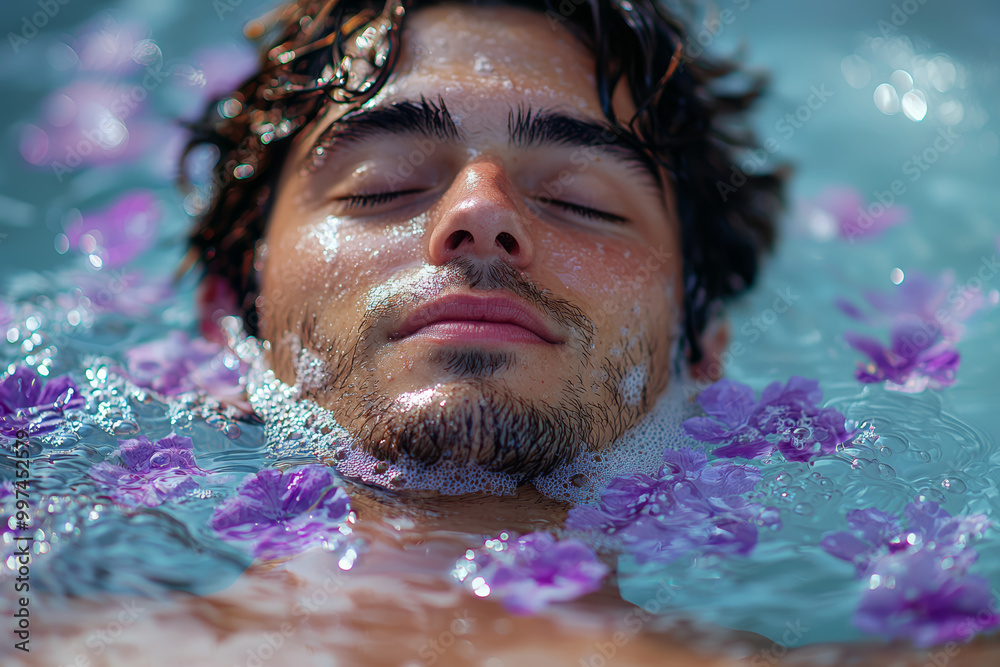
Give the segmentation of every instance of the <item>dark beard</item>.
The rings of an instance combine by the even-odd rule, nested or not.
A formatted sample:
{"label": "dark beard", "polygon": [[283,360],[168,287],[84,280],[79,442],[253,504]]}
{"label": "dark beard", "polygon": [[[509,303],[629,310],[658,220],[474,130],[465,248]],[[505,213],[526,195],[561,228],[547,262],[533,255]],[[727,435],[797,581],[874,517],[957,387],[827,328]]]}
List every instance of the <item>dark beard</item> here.
{"label": "dark beard", "polygon": [[431,464],[446,459],[459,464],[475,464],[492,471],[502,471],[515,477],[532,478],[575,456],[590,438],[594,421],[583,404],[553,406],[545,402],[524,400],[491,381],[471,380],[458,390],[450,389],[446,405],[442,407],[435,401],[417,408],[401,409],[392,397],[382,396],[374,401],[366,401],[355,424],[362,424],[353,437],[357,446],[378,457],[396,461],[400,455]]}
{"label": "dark beard", "polygon": [[[517,364],[516,353],[444,348],[433,353],[432,362],[450,375],[447,403],[442,407],[437,400],[417,407],[399,406],[397,397],[384,394],[370,375],[357,376],[376,346],[384,343],[375,336],[380,319],[393,317],[418,299],[398,294],[374,305],[366,314],[356,344],[346,349],[335,344],[318,351],[320,358],[328,359],[328,382],[305,395],[330,407],[352,435],[353,446],[378,458],[394,462],[406,457],[431,465],[445,458],[457,464],[473,464],[526,480],[538,476],[573,458],[584,448],[593,448],[595,429],[618,438],[648,410],[655,373],[651,368],[640,391],[641,399],[636,405],[623,403],[618,384],[638,363],[631,353],[625,351],[618,359],[604,359],[602,385],[610,399],[606,404],[586,400],[592,383],[579,376],[565,381],[558,403],[525,399],[493,377]],[[483,290],[499,290],[518,295],[577,334],[566,344],[589,363],[596,330],[594,324],[579,308],[563,300],[552,299],[520,276],[512,266],[497,262],[486,266],[461,258],[442,267],[448,283]],[[652,360],[651,340],[645,339],[636,353],[639,363]],[[307,349],[314,349],[313,327],[303,326],[302,340]],[[620,349],[628,349],[623,338]]]}

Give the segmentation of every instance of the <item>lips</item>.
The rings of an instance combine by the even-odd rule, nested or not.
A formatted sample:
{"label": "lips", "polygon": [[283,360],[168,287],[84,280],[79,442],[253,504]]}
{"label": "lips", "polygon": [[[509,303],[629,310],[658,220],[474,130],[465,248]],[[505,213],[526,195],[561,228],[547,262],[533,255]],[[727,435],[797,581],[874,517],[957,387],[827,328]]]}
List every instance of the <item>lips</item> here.
{"label": "lips", "polygon": [[563,342],[562,337],[546,323],[542,317],[524,303],[511,297],[495,295],[487,296],[478,296],[467,294],[453,294],[436,299],[413,311],[389,337],[394,340],[416,336],[455,341],[483,341],[539,343],[559,344]]}

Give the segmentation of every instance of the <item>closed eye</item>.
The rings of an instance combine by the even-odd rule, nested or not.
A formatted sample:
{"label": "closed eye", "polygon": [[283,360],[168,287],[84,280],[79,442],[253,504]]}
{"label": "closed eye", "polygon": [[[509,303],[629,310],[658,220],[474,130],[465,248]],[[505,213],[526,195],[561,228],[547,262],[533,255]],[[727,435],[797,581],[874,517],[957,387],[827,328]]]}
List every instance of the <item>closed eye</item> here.
{"label": "closed eye", "polygon": [[[341,198],[338,200],[345,203],[347,210],[358,209],[377,206],[407,195],[419,193],[423,190],[411,189],[409,190],[353,195]],[[613,214],[597,209],[561,200],[552,200],[551,203],[565,210],[587,219],[604,221],[616,224],[623,224],[627,222],[627,218]]]}
{"label": "closed eye", "polygon": [[627,222],[627,218],[596,209],[569,202],[553,199],[551,203],[580,216],[589,219],[605,221],[617,224],[623,224]]}
{"label": "closed eye", "polygon": [[386,203],[402,196],[423,192],[422,190],[412,189],[410,190],[353,195],[337,199],[346,204],[347,210],[362,208],[371,207]]}

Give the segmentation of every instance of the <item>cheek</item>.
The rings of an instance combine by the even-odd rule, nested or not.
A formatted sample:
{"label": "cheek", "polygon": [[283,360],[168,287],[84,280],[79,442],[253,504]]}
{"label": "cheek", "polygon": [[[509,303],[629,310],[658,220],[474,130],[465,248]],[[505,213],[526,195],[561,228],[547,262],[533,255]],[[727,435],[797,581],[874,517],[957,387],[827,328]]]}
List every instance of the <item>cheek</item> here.
{"label": "cheek", "polygon": [[414,263],[414,244],[419,243],[425,224],[423,216],[392,226],[380,224],[377,229],[366,229],[365,225],[331,216],[293,229],[283,230],[269,237],[269,255],[265,273],[267,292],[295,292],[309,301],[325,300],[333,304],[358,304],[360,295]]}
{"label": "cheek", "polygon": [[569,244],[568,239],[551,234],[546,240],[549,270],[570,293],[570,298],[585,304],[598,329],[609,322],[625,322],[634,317],[633,313],[637,308],[640,312],[655,313],[664,310],[669,311],[676,298],[675,285],[678,274],[671,255],[660,248],[651,249],[635,243],[612,239],[597,240],[582,244],[578,241]]}

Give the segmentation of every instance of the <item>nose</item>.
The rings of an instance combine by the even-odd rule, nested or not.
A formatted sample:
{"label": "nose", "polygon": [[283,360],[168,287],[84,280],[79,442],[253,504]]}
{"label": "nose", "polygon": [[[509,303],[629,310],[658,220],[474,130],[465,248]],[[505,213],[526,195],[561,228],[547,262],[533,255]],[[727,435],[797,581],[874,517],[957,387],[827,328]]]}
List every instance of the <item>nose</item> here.
{"label": "nose", "polygon": [[469,165],[459,174],[443,198],[442,207],[427,235],[429,260],[432,264],[442,265],[458,257],[474,257],[486,261],[498,258],[522,269],[530,264],[533,254],[533,245],[516,190],[500,164],[484,161]]}

